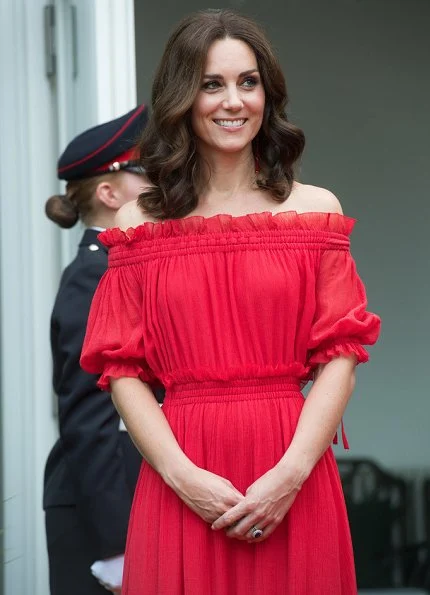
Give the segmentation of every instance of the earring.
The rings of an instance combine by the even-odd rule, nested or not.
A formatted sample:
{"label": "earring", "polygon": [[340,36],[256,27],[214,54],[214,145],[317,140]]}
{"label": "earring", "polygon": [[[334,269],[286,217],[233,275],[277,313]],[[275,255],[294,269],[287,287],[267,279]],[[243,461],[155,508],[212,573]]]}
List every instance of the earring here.
{"label": "earring", "polygon": [[259,174],[261,170],[260,163],[260,159],[258,151],[256,151],[254,155],[254,162],[255,174],[257,175]]}

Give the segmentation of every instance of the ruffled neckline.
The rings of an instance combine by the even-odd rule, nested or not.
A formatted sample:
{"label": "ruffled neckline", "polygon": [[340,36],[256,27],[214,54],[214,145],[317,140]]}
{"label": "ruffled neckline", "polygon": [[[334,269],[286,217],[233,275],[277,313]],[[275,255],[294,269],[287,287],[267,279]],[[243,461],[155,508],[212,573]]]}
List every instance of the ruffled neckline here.
{"label": "ruffled neckline", "polygon": [[331,232],[349,236],[353,230],[356,220],[350,217],[337,213],[311,212],[300,213],[292,210],[275,213],[268,211],[237,216],[226,214],[218,214],[208,217],[194,215],[179,219],[170,219],[154,222],[145,222],[134,228],[130,227],[125,232],[119,228],[112,228],[100,233],[98,237],[103,244],[108,247],[120,244],[127,244],[137,242],[141,240],[150,240],[188,235],[197,235],[242,232],[241,233],[261,231],[261,229],[274,230],[299,230]]}

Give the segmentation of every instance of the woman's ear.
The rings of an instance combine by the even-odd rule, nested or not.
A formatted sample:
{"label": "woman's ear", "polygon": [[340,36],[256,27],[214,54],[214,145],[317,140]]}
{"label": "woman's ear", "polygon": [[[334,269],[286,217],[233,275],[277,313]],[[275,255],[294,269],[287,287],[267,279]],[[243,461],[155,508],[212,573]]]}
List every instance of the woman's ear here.
{"label": "woman's ear", "polygon": [[109,181],[103,181],[98,184],[95,194],[96,199],[106,206],[108,208],[113,210],[117,210],[121,207],[121,202],[119,199],[118,192],[116,186]]}

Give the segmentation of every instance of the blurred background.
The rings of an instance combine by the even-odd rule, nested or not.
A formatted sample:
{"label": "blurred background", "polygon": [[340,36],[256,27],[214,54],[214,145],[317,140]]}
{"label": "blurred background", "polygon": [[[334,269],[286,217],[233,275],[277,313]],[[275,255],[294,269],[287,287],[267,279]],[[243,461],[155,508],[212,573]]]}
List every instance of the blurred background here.
{"label": "blurred background", "polygon": [[[368,291],[370,309],[382,316],[382,334],[368,364],[359,369],[357,387],[344,420],[351,450],[335,447],[347,498],[356,552],[360,588],[430,587],[428,559],[430,500],[430,396],[428,387],[430,263],[428,224],[430,220],[429,114],[430,4],[429,0],[271,0],[270,4],[249,0],[236,0],[215,6],[237,8],[263,24],[278,53],[288,82],[290,120],[305,130],[307,145],[299,174],[302,182],[329,187],[340,199],[346,214],[359,220],[352,236],[352,251]],[[57,432],[50,377],[49,317],[61,270],[71,260],[80,231],[60,232],[44,218],[44,201],[60,188],[56,178],[56,159],[69,140],[86,128],[124,113],[138,102],[150,103],[152,78],[171,28],[188,12],[209,7],[204,1],[86,0],[4,0],[0,5],[0,69],[2,76],[0,99],[0,246],[2,489],[0,524],[3,539],[0,584],[5,595],[46,595],[48,579],[41,502],[43,467]]]}

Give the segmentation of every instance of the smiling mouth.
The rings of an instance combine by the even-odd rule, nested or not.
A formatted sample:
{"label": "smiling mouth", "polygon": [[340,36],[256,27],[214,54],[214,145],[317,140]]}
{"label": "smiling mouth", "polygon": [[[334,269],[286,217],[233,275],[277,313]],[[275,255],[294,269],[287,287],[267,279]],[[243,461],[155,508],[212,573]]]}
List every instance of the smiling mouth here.
{"label": "smiling mouth", "polygon": [[235,127],[239,127],[244,125],[246,121],[246,119],[227,120],[225,119],[217,119],[212,121],[219,126],[228,128]]}

